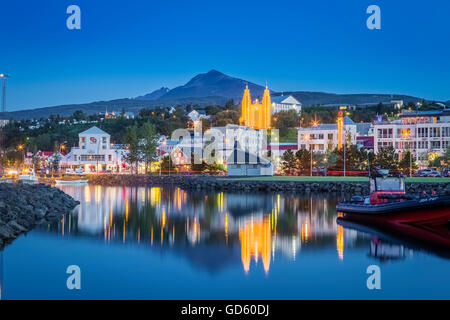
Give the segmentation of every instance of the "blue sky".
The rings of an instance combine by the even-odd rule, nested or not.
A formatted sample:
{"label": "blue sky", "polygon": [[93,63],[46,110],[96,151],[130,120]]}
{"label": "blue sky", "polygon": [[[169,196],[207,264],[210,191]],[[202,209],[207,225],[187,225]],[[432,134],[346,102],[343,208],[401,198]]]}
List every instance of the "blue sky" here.
{"label": "blue sky", "polygon": [[[32,1],[0,1],[0,73],[9,73],[7,108],[13,110],[138,96],[163,86],[171,88],[183,84],[196,74],[216,69],[227,74],[261,84],[268,82],[272,90],[279,91],[295,90],[346,93],[399,93],[440,100],[450,100],[450,24],[448,20],[450,0],[388,0],[309,1],[304,0],[254,1],[209,1],[77,0],[48,0]],[[66,7],[76,3],[81,9],[81,30],[67,30],[66,25]],[[366,9],[371,3],[381,7],[381,30],[368,30],[366,26]]]}

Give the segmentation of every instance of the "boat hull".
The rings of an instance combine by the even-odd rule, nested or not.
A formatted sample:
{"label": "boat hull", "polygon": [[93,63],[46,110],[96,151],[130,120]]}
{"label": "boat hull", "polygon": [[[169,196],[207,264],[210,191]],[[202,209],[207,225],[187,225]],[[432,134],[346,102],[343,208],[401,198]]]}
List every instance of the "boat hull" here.
{"label": "boat hull", "polygon": [[395,213],[408,212],[432,208],[441,208],[450,207],[450,196],[434,196],[418,199],[401,201],[389,203],[377,204],[372,205],[370,204],[342,203],[337,204],[337,211],[347,214],[369,215],[385,215]]}

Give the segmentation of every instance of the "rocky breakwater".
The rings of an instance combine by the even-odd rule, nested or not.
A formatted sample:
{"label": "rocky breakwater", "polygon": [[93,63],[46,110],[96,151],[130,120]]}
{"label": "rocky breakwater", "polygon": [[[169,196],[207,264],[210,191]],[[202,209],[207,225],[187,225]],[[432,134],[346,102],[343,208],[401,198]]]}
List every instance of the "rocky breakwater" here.
{"label": "rocky breakwater", "polygon": [[[164,175],[162,176],[140,175],[97,175],[89,177],[89,183],[93,184],[109,186],[170,186],[179,187],[188,190],[210,190],[240,192],[250,192],[259,191],[282,192],[342,193],[348,195],[365,195],[369,194],[369,181],[307,181],[303,180],[293,181],[254,179],[238,179],[225,177],[205,176]],[[412,193],[421,193],[425,191],[430,194],[434,191],[438,194],[450,194],[450,183],[446,182],[432,183],[407,183],[407,192]]]}
{"label": "rocky breakwater", "polygon": [[58,219],[64,214],[70,212],[80,203],[60,190],[44,184],[29,185],[27,184],[18,184],[0,183],[0,248],[2,248],[22,234],[27,232],[38,224],[53,221]]}

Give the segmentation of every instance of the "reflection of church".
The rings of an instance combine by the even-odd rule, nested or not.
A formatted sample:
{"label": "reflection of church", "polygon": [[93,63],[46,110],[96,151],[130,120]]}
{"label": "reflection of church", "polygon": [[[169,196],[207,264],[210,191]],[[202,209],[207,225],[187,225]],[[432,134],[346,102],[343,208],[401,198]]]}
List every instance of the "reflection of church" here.
{"label": "reflection of church", "polygon": [[266,85],[261,103],[260,104],[257,98],[252,104],[250,93],[248,86],[246,86],[243,97],[242,102],[242,114],[240,119],[240,123],[245,126],[255,129],[269,129],[271,126],[271,105],[270,94],[269,90]]}

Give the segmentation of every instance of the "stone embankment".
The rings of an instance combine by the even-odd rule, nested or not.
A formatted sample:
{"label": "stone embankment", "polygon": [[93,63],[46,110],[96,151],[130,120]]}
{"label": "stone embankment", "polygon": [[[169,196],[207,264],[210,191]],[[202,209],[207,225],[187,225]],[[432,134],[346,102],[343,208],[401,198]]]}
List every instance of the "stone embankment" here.
{"label": "stone embankment", "polygon": [[30,184],[22,184],[0,183],[0,249],[15,239],[22,234],[27,232],[38,224],[53,221],[58,219],[64,214],[69,212],[75,208],[79,203],[70,196],[58,189],[44,184],[28,185]]}
{"label": "stone embankment", "polygon": [[[364,195],[369,193],[369,182],[335,181],[287,181],[267,180],[254,180],[236,179],[224,177],[200,176],[184,176],[180,175],[166,176],[124,175],[96,175],[89,177],[89,183],[92,184],[108,186],[170,186],[179,187],[188,190],[206,190],[251,192],[260,191],[285,192],[300,192],[333,193],[358,194]],[[407,191],[411,193],[420,193],[424,191],[430,193],[434,191],[439,194],[450,194],[450,183],[407,183]]]}

